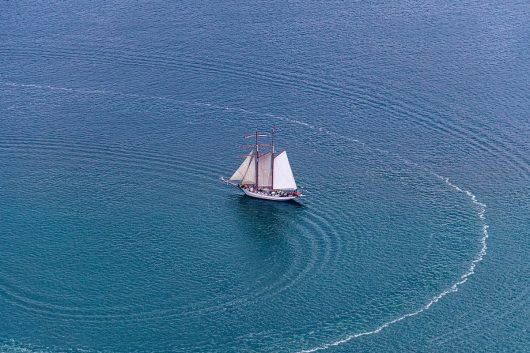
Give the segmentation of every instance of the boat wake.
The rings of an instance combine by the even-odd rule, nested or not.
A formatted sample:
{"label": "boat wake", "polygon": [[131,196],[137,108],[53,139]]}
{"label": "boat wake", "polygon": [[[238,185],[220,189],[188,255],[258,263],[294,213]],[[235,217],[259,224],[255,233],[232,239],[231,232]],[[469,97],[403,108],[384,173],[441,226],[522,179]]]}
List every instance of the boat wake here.
{"label": "boat wake", "polygon": [[483,259],[487,253],[487,240],[489,236],[488,230],[489,226],[486,222],[486,204],[479,201],[475,194],[468,190],[462,188],[451,182],[449,178],[441,175],[402,156],[394,154],[389,151],[383,149],[370,147],[366,144],[358,139],[350,138],[328,130],[310,124],[305,122],[268,113],[268,116],[274,119],[280,120],[303,126],[317,131],[326,133],[350,142],[360,144],[363,148],[385,154],[390,154],[403,162],[426,170],[440,180],[446,185],[457,192],[465,194],[476,209],[477,215],[482,225],[482,232],[479,240],[480,248],[474,259],[470,262],[466,272],[461,275],[457,281],[440,293],[430,298],[424,305],[413,311],[383,323],[371,330],[354,333],[348,335],[342,338],[314,347],[297,351],[296,353],[309,353],[323,350],[349,342],[360,337],[376,334],[390,326],[411,317],[418,315],[427,310],[433,305],[447,295],[458,291],[460,286],[466,282],[475,272],[476,267]]}
{"label": "boat wake", "polygon": [[458,192],[466,194],[477,209],[477,214],[482,223],[482,235],[480,239],[480,249],[476,256],[470,263],[466,272],[460,276],[458,280],[449,287],[440,293],[434,296],[422,306],[416,310],[408,313],[386,322],[371,330],[350,334],[343,338],[311,348],[298,351],[296,353],[309,353],[327,349],[331,347],[340,345],[348,342],[360,337],[376,334],[390,326],[406,319],[420,314],[425,311],[430,309],[432,305],[436,303],[448,294],[458,291],[460,286],[466,282],[475,272],[475,268],[483,259],[487,253],[488,226],[485,215],[486,205],[478,200],[476,196],[468,190],[463,189],[453,183],[446,177],[434,174],[447,185]]}
{"label": "boat wake", "polygon": [[453,183],[450,179],[439,174],[406,158],[383,149],[371,147],[357,139],[344,136],[340,134],[306,122],[270,113],[266,113],[235,107],[228,107],[212,103],[191,101],[183,101],[169,97],[161,96],[148,96],[136,94],[123,93],[104,90],[90,90],[60,87],[44,85],[7,82],[0,82],[2,84],[9,87],[51,90],[87,94],[100,94],[120,96],[135,98],[148,98],[166,101],[171,103],[206,107],[244,113],[283,121],[287,123],[294,124],[316,131],[321,132],[352,143],[360,144],[363,148],[385,154],[391,155],[406,164],[415,166],[425,170],[454,191],[465,195],[476,210],[476,214],[481,222],[481,235],[479,239],[479,250],[469,264],[466,271],[456,279],[454,283],[439,293],[433,296],[426,302],[415,310],[382,323],[370,330],[352,333],[320,345],[300,350],[296,353],[308,353],[323,350],[344,344],[361,337],[378,334],[385,329],[408,318],[416,316],[428,310],[436,303],[449,294],[457,292],[461,286],[474,274],[477,266],[487,254],[487,242],[489,235],[488,230],[489,226],[486,221],[486,205],[477,198],[472,192]]}

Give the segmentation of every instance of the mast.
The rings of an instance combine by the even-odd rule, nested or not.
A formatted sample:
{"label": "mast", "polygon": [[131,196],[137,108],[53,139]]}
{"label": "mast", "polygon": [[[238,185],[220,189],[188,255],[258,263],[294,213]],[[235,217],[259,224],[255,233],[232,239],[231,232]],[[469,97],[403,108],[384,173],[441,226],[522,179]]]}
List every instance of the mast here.
{"label": "mast", "polygon": [[271,181],[271,189],[273,192],[274,188],[274,156],[275,152],[274,143],[274,135],[275,129],[273,125],[272,130],[271,137],[272,141],[271,142],[272,146],[271,163],[271,172],[272,176]]}
{"label": "mast", "polygon": [[258,188],[259,168],[259,152],[258,135],[258,131],[256,128],[255,136],[256,154],[256,189]]}

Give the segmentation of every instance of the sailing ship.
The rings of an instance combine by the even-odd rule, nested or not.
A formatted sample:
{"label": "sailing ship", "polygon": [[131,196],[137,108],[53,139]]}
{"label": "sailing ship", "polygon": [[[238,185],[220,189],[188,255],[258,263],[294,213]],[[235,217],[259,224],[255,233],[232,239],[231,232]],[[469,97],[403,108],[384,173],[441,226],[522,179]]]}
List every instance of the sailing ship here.
{"label": "sailing ship", "polygon": [[[255,143],[243,146],[252,148],[239,167],[229,179],[221,178],[222,181],[240,188],[246,195],[257,198],[278,201],[286,201],[295,199],[303,195],[299,191],[293,175],[287,154],[285,150],[278,154],[275,153],[274,139],[275,129],[273,128],[271,132],[257,132],[244,135],[245,138],[255,138]],[[259,137],[271,137],[271,144],[259,144]],[[269,147],[269,152],[262,149]]]}

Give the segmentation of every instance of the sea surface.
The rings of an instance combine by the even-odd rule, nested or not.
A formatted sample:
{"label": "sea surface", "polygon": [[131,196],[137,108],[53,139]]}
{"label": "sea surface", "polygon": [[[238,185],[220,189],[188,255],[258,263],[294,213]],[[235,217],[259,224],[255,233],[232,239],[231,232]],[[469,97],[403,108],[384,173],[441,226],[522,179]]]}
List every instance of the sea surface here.
{"label": "sea surface", "polygon": [[[1,1],[0,6],[0,352],[530,352],[530,7],[527,0],[401,1]],[[276,203],[252,199],[218,181],[219,176],[230,176],[241,162],[243,134],[277,127],[277,147],[288,151],[295,177],[306,196],[296,203]]]}

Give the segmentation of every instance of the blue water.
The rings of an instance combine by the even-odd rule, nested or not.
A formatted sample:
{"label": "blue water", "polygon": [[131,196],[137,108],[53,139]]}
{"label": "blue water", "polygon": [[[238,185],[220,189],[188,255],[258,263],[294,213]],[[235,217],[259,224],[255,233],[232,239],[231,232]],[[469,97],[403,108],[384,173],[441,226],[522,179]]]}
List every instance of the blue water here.
{"label": "blue water", "polygon": [[[7,1],[0,3],[0,351],[19,352],[525,352],[530,346],[530,45],[529,9],[527,1],[494,1],[256,2],[106,2],[32,2]],[[287,149],[297,181],[307,196],[298,203],[275,203],[251,199],[217,181],[220,175],[229,176],[241,161],[242,134],[277,126],[279,148]]]}

